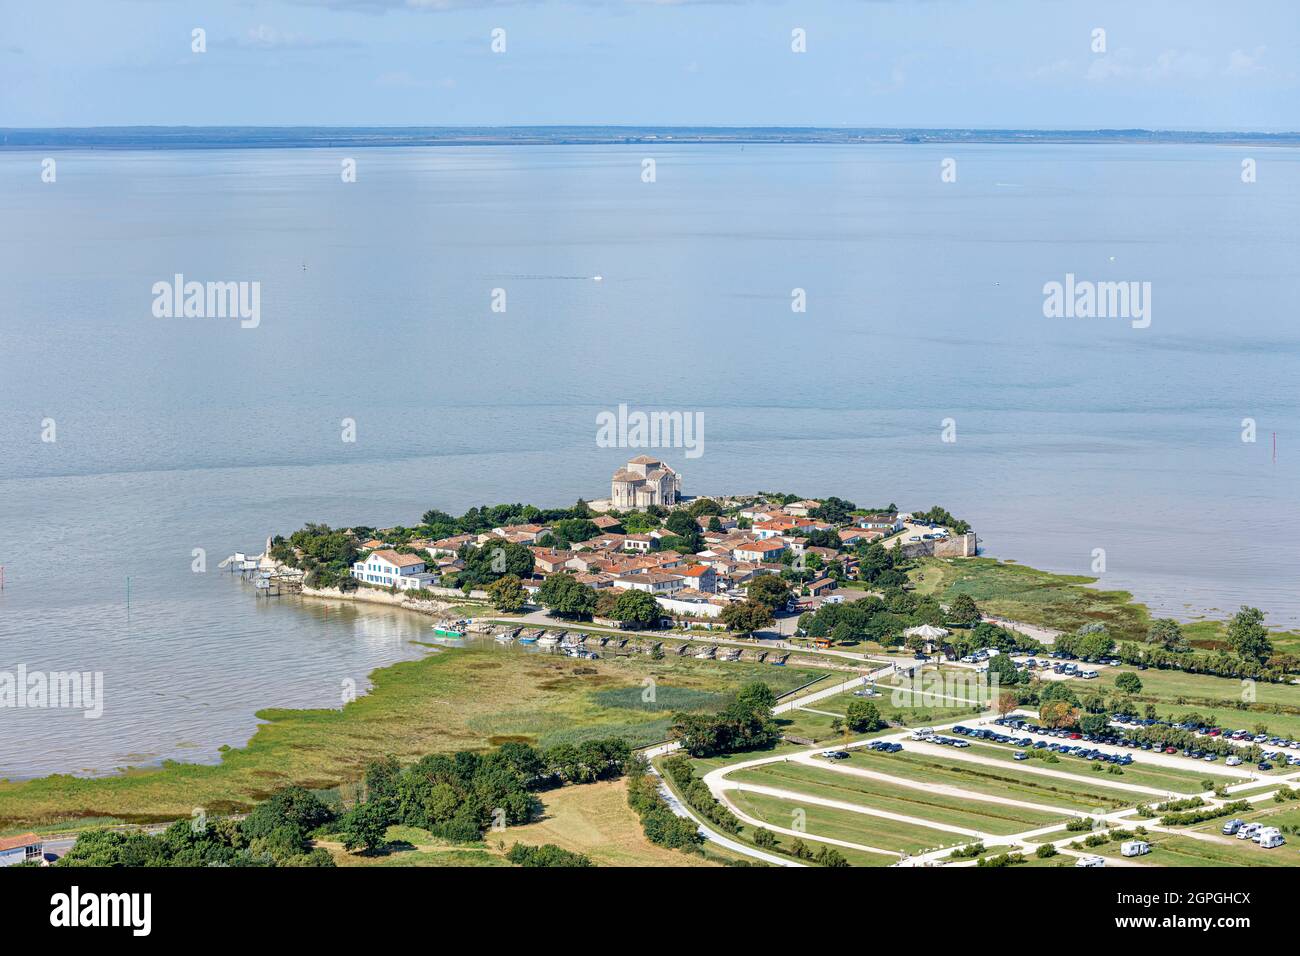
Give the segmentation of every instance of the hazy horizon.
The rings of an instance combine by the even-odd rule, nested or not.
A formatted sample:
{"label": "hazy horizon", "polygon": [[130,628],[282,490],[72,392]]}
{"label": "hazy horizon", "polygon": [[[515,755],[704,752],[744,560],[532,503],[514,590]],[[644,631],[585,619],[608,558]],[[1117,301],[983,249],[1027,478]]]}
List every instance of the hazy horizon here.
{"label": "hazy horizon", "polygon": [[1226,9],[1208,0],[1045,4],[1030,0],[983,4],[967,0],[844,0],[707,2],[443,0],[260,0],[228,6],[112,0],[76,11],[0,0],[0,127],[211,126],[697,126],[955,129],[1167,129],[1278,131],[1300,129],[1300,19],[1284,0],[1263,0]]}

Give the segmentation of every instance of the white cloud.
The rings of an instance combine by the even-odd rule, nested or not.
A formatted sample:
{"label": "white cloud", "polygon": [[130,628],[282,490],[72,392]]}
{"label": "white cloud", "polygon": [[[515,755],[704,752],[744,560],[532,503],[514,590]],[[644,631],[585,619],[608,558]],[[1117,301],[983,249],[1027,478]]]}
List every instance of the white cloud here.
{"label": "white cloud", "polygon": [[1223,72],[1228,75],[1237,76],[1248,76],[1266,72],[1266,68],[1261,63],[1266,47],[1258,46],[1250,54],[1239,49],[1234,50],[1229,54],[1228,63]]}
{"label": "white cloud", "polygon": [[1124,49],[1092,59],[1085,76],[1089,82],[1101,83],[1113,80],[1154,82],[1180,77],[1194,77],[1208,75],[1212,70],[1212,62],[1207,56],[1190,51],[1166,50],[1157,55],[1154,60],[1145,63],[1138,61],[1131,50]]}
{"label": "white cloud", "polygon": [[237,45],[246,48],[268,50],[301,50],[356,46],[356,41],[344,39],[317,39],[294,33],[286,33],[266,24],[260,24],[247,30],[245,34],[236,40]]}

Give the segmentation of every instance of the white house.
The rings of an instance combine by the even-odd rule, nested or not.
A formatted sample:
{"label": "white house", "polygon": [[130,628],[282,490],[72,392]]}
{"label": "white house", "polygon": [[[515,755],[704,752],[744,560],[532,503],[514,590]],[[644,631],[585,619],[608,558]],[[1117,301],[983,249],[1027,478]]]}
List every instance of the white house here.
{"label": "white house", "polygon": [[708,595],[686,596],[689,592],[679,592],[677,596],[669,597],[659,596],[657,600],[663,608],[671,613],[693,617],[710,618],[716,618],[720,616],[724,605],[708,600]]}
{"label": "white house", "polygon": [[657,596],[673,593],[685,588],[685,580],[681,575],[655,572],[620,575],[612,583],[614,588],[642,590]]}
{"label": "white house", "polygon": [[892,534],[902,530],[903,522],[897,514],[870,514],[856,518],[855,522],[858,527],[866,529],[883,531],[887,534]]}
{"label": "white house", "polygon": [[370,554],[364,561],[355,563],[350,574],[353,578],[367,583],[406,590],[428,587],[436,583],[437,575],[426,572],[425,562],[417,556],[400,554],[392,550],[379,550]]}
{"label": "white house", "polygon": [[741,561],[760,563],[767,561],[777,561],[786,549],[785,543],[779,539],[754,542],[738,546],[733,551],[734,556]]}
{"label": "white house", "polygon": [[36,862],[44,864],[43,847],[42,839],[32,832],[18,836],[10,837],[0,837],[0,867],[15,865],[27,862]]}

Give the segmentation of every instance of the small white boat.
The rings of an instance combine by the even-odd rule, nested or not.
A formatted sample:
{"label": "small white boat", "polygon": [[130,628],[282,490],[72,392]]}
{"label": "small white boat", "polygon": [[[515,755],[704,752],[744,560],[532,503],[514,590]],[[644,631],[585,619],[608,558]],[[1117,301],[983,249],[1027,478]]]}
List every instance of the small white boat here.
{"label": "small white boat", "polygon": [[554,633],[549,632],[538,638],[537,643],[540,646],[555,646],[561,643],[561,636]]}

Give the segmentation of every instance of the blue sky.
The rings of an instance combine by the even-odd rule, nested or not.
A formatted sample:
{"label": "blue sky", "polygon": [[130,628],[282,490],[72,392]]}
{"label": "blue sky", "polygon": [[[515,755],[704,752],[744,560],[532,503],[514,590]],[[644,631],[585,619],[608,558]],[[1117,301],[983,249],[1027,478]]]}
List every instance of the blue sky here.
{"label": "blue sky", "polygon": [[[477,125],[604,124],[1226,129],[1300,130],[1300,8],[1294,0],[1086,0],[715,0],[516,0],[293,0],[199,3],[158,0],[0,0],[0,126],[181,125]],[[191,30],[206,30],[207,53],[191,53]],[[807,32],[807,53],[791,53],[791,30]],[[492,29],[506,30],[506,53],[491,52]],[[1092,30],[1106,30],[1106,53],[1092,52]]]}

